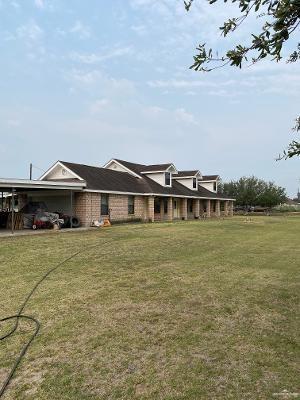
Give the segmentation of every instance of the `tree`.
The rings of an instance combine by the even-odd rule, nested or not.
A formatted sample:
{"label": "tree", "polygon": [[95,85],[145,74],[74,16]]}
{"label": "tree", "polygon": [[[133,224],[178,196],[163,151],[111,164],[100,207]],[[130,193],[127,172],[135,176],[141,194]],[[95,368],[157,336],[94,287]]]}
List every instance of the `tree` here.
{"label": "tree", "polygon": [[[211,48],[207,48],[205,43],[199,45],[197,49],[198,53],[194,57],[194,64],[189,68],[199,71],[208,72],[224,66],[229,65],[241,68],[246,62],[256,63],[262,59],[269,58],[273,61],[280,61],[282,58],[282,53],[283,45],[294,36],[300,26],[300,0],[231,0],[232,3],[238,4],[240,15],[229,19],[220,27],[221,33],[224,37],[233,32],[251,15],[255,14],[263,20],[262,26],[260,32],[256,34],[252,34],[248,44],[245,45],[239,44],[233,48],[226,51],[224,55],[219,56],[218,53]],[[288,146],[281,158],[289,158],[300,155],[300,143],[294,140]],[[288,64],[300,60],[300,42],[287,60]],[[195,0],[184,0],[184,5],[188,12]],[[300,131],[300,115],[297,119],[296,130]],[[208,0],[210,5],[215,3],[219,0]],[[229,0],[222,0],[226,3]]]}
{"label": "tree", "polygon": [[[285,158],[286,159],[291,158],[295,156],[300,156],[300,142],[298,142],[295,140],[293,140],[288,146],[286,150],[283,152],[283,156],[280,156],[279,159]],[[296,132],[300,132],[300,118],[299,116],[296,120],[296,123],[293,129]]]}
{"label": "tree", "polygon": [[236,198],[236,204],[240,206],[257,206],[272,207],[281,203],[286,200],[286,194],[285,189],[277,185],[273,182],[267,182],[261,179],[251,176],[253,177],[243,177],[236,181],[232,181],[227,183],[220,184],[220,191],[228,196]]}

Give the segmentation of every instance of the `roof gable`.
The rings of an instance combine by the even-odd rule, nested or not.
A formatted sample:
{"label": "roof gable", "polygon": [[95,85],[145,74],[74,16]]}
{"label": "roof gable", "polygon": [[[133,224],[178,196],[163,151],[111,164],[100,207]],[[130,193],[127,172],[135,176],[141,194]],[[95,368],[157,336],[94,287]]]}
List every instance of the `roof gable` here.
{"label": "roof gable", "polygon": [[[131,166],[137,165],[139,164],[136,164],[125,162],[121,160],[115,159],[111,159],[110,161],[103,166],[103,168],[115,170],[121,172],[126,172],[136,177],[140,178],[140,175],[135,172],[134,169],[137,169]],[[133,164],[131,165],[128,164]]]}
{"label": "roof gable", "polygon": [[40,180],[84,180],[83,178],[70,169],[69,168],[65,163],[61,161],[58,161],[50,167],[39,179]]}

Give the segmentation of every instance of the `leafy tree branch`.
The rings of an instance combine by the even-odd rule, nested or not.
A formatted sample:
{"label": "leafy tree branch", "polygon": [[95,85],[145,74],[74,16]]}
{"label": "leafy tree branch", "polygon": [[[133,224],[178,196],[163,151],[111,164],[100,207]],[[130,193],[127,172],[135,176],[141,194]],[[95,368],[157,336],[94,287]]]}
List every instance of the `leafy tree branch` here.
{"label": "leafy tree branch", "polygon": [[[240,26],[251,13],[258,13],[258,18],[266,17],[260,33],[251,35],[251,40],[249,45],[238,45],[232,49],[228,50],[224,55],[220,57],[211,48],[207,48],[205,43],[198,46],[198,53],[194,57],[194,64],[189,68],[199,71],[208,71],[225,66],[227,64],[241,68],[244,62],[248,62],[255,63],[269,56],[272,60],[277,61],[282,60],[282,51],[283,45],[296,31],[300,26],[300,0],[231,0],[232,3],[237,3],[241,13],[240,16],[231,18],[224,22],[223,26],[220,27],[221,33],[224,37],[233,32]],[[299,59],[300,47],[300,43],[290,57],[288,62],[294,62]],[[194,0],[184,1],[186,10],[189,11]],[[219,0],[209,0],[209,4],[214,4]],[[228,0],[222,0],[226,3]]]}
{"label": "leafy tree branch", "polygon": [[[294,34],[299,33],[300,23],[300,0],[229,0],[231,3],[237,4],[240,11],[240,15],[236,17],[230,18],[220,27],[221,35],[225,37],[236,30],[247,18],[251,14],[255,14],[260,18],[264,18],[260,32],[257,34],[252,34],[248,45],[239,44],[225,52],[225,54],[221,56],[211,48],[207,48],[205,43],[199,45],[197,48],[198,53],[194,56],[194,61],[190,68],[199,71],[208,72],[228,65],[240,68],[247,62],[255,63],[268,57],[273,61],[281,61],[283,46]],[[288,146],[279,159],[287,159],[296,156],[300,156],[300,142],[293,140]],[[289,64],[300,60],[300,42],[287,60]],[[195,0],[184,0],[185,11],[189,11]],[[296,125],[294,129],[296,132],[300,132],[300,115],[296,120]],[[207,0],[212,5],[221,0]],[[223,0],[226,4],[228,0]]]}

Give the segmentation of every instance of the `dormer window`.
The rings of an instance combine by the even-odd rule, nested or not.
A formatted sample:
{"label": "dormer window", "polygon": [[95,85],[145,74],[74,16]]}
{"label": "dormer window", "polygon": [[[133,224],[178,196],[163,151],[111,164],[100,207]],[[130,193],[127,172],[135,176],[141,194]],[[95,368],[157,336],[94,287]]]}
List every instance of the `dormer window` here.
{"label": "dormer window", "polygon": [[171,173],[169,172],[165,172],[165,186],[170,186],[171,184]]}
{"label": "dormer window", "polygon": [[217,191],[217,184],[215,181],[213,184],[213,190],[216,191]]}
{"label": "dormer window", "polygon": [[193,180],[193,189],[196,189],[197,187],[197,178],[194,177]]}

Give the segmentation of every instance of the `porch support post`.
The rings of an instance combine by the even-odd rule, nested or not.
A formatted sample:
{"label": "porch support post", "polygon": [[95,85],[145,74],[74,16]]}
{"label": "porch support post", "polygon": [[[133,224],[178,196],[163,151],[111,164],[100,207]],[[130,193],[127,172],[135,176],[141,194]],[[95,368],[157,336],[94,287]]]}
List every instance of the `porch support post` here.
{"label": "porch support post", "polygon": [[233,201],[230,201],[229,215],[232,216],[233,216]]}
{"label": "porch support post", "polygon": [[3,195],[4,194],[2,190],[1,197],[1,211],[3,211],[3,202],[4,204]]}
{"label": "porch support post", "polygon": [[148,202],[147,207],[148,205],[147,213],[149,223],[150,222],[154,222],[154,196],[149,196],[148,198]]}
{"label": "porch support post", "polygon": [[187,198],[182,198],[181,201],[181,217],[183,220],[187,220]]}
{"label": "porch support post", "polygon": [[208,218],[211,217],[211,200],[207,199],[206,202],[206,215]]}
{"label": "porch support post", "polygon": [[194,217],[197,219],[199,219],[200,213],[200,200],[198,199],[194,199],[193,210],[194,208]]}
{"label": "porch support post", "polygon": [[160,201],[160,220],[163,221],[164,219],[164,198],[161,198]]}
{"label": "porch support post", "polygon": [[71,213],[70,218],[70,227],[72,230],[73,226],[72,220],[73,216],[73,192],[74,191],[70,190],[70,212],[71,210],[70,215]]}
{"label": "porch support post", "polygon": [[203,217],[204,213],[203,200],[199,200],[200,204],[200,211],[199,209],[200,213],[200,216]]}
{"label": "porch support post", "polygon": [[167,210],[167,217],[168,221],[173,221],[173,199],[172,197],[168,197]]}
{"label": "porch support post", "polygon": [[11,233],[14,234],[14,188],[12,188],[11,191],[11,196],[12,194],[11,199]]}
{"label": "porch support post", "polygon": [[224,215],[227,216],[228,216],[228,200],[225,200],[224,203]]}
{"label": "porch support post", "polygon": [[219,217],[221,216],[220,207],[220,200],[216,200],[215,207],[215,214],[218,218]]}

